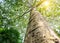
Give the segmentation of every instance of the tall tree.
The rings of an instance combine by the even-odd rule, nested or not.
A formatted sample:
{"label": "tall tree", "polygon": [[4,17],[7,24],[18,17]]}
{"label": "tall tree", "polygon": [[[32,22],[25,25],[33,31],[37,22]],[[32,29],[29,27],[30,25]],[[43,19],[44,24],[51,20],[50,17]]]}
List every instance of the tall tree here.
{"label": "tall tree", "polygon": [[[51,26],[50,28],[47,22],[41,14],[42,13],[38,12],[35,8],[33,8],[30,13],[30,17],[27,30],[25,38],[24,43],[60,43],[59,41],[59,37],[55,34],[57,33],[54,33],[53,29],[51,29]],[[38,5],[36,7],[40,4],[42,3],[38,3]],[[43,1],[42,0],[42,2],[43,2]]]}

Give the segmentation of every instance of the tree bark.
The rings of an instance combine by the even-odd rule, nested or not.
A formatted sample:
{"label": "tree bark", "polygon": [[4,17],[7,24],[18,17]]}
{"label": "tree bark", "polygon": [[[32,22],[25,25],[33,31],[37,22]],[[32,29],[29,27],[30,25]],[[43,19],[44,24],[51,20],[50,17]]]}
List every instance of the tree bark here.
{"label": "tree bark", "polygon": [[54,32],[49,26],[47,22],[44,18],[40,13],[40,12],[37,11],[33,9],[31,12],[29,21],[26,34],[25,37],[24,43],[60,43],[59,40],[58,36],[54,33]]}

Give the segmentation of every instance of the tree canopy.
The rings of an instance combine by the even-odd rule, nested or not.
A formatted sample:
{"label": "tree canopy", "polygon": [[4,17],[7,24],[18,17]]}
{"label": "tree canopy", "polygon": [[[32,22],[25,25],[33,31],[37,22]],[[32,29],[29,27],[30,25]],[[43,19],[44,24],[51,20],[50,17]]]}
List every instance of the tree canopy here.
{"label": "tree canopy", "polygon": [[[19,41],[20,43],[23,43],[24,37],[25,36],[25,32],[26,32],[27,25],[29,20],[29,15],[30,13],[29,12],[25,14],[24,16],[22,16],[24,14],[24,12],[28,11],[28,10],[37,4],[40,3],[41,0],[0,0],[0,30],[1,32],[0,33],[2,33],[4,31],[4,33],[3,34],[0,34],[0,40],[2,40],[1,37],[4,37],[4,36],[1,36],[1,35],[4,35],[4,33],[6,33],[7,34],[9,33],[8,31],[11,31],[11,30],[9,30],[10,29],[12,28],[12,30],[13,32],[11,33],[18,35],[17,37],[19,37]],[[55,30],[55,31],[58,34],[58,36],[60,36],[60,0],[47,0],[44,2],[42,4],[35,8],[40,12],[41,12],[44,17],[45,17],[45,19],[48,21],[51,27]],[[16,33],[14,33],[14,31],[19,30]],[[5,32],[8,32],[8,33]],[[18,33],[18,34],[15,34]],[[14,40],[14,39],[11,39]],[[2,29],[2,31],[1,30]],[[6,29],[8,29],[6,30]],[[19,35],[21,35],[19,36]],[[21,16],[22,16],[22,17]],[[15,29],[15,30],[14,30]],[[7,30],[8,30],[8,31]],[[4,43],[4,42],[3,43]],[[6,43],[6,42],[5,43]]]}

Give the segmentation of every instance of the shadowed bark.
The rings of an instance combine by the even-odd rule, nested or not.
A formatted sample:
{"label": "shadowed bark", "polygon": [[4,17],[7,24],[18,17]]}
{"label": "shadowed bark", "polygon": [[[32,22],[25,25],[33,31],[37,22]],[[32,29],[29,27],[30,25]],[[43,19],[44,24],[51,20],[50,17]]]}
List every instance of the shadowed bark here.
{"label": "shadowed bark", "polygon": [[27,31],[25,37],[24,43],[60,43],[59,40],[58,36],[54,33],[54,31],[50,28],[48,24],[42,15],[43,14],[39,14],[41,13],[33,9],[31,12],[29,21]]}

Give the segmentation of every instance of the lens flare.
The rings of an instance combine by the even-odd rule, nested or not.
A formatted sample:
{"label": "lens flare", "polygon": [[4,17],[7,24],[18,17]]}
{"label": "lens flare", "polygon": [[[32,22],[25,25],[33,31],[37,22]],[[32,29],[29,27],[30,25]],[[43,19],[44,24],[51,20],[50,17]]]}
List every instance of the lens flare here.
{"label": "lens flare", "polygon": [[49,6],[49,1],[46,1],[42,4],[45,6]]}

